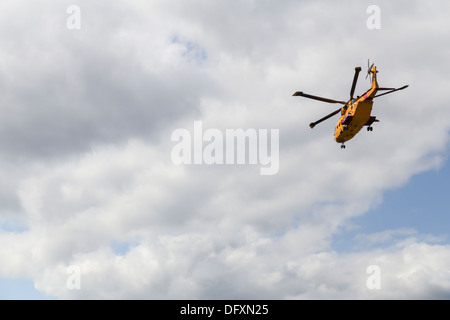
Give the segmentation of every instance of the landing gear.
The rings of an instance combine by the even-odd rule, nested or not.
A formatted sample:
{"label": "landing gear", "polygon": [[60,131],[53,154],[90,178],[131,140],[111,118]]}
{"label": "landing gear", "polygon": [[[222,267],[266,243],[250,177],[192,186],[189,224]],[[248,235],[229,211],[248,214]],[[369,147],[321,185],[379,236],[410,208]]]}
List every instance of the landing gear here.
{"label": "landing gear", "polygon": [[367,131],[373,131],[373,127],[369,126],[367,127]]}
{"label": "landing gear", "polygon": [[341,144],[341,149],[345,149],[346,147],[344,143]]}

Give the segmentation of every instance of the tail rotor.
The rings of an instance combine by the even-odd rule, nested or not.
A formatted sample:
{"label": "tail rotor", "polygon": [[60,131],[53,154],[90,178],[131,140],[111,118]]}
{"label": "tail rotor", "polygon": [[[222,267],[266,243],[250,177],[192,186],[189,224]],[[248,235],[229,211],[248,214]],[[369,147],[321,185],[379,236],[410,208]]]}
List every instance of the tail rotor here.
{"label": "tail rotor", "polygon": [[370,66],[370,62],[368,58],[368,66],[367,73],[365,78],[366,80],[369,75],[370,77],[370,81],[372,81],[372,75],[371,71],[374,65],[374,64],[373,62]]}

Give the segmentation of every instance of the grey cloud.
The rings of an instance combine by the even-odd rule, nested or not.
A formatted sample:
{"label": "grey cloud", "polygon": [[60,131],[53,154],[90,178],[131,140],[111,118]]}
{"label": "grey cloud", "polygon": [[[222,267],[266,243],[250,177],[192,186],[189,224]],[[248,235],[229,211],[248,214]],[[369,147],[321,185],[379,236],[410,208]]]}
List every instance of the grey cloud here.
{"label": "grey cloud", "polygon": [[[180,117],[198,113],[200,95],[213,85],[207,77],[181,59],[177,68],[164,68],[163,57],[158,57],[151,63],[163,65],[161,72],[146,69],[146,57],[136,57],[131,50],[145,49],[145,43],[133,43],[121,41],[120,33],[125,31],[131,33],[135,31],[144,36],[147,32],[150,37],[156,31],[121,25],[120,20],[97,29],[96,25],[77,31],[70,31],[61,26],[57,28],[50,26],[41,27],[30,35],[24,34],[17,38],[2,54],[12,63],[2,70],[1,82],[4,84],[1,91],[3,115],[1,119],[0,145],[5,154],[21,157],[41,157],[56,156],[85,151],[96,144],[120,142],[132,137],[154,139],[159,130]],[[46,13],[46,19],[52,19],[57,12]],[[82,9],[88,13],[91,8],[86,4]],[[148,60],[156,57],[149,55]],[[64,18],[64,12],[58,12]]]}

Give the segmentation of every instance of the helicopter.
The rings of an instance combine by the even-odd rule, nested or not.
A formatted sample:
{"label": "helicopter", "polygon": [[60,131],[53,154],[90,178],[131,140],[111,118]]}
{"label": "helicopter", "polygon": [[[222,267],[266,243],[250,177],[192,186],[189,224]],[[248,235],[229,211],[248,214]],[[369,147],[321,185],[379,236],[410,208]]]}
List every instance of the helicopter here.
{"label": "helicopter", "polygon": [[[380,88],[377,81],[377,75],[378,71],[374,63],[368,62],[368,66],[366,78],[370,75],[371,88],[362,95],[354,98],[354,93],[359,74],[361,71],[361,67],[356,67],[350,92],[350,98],[347,102],[325,98],[304,93],[300,91],[295,92],[292,96],[299,96],[324,102],[338,104],[342,104],[342,107],[326,116],[314,122],[310,123],[309,127],[313,128],[318,124],[340,113],[341,115],[335,127],[335,131],[334,135],[337,143],[341,143],[341,148],[345,150],[345,142],[351,139],[365,126],[367,126],[367,131],[373,131],[372,123],[380,121],[376,117],[371,115],[374,97],[375,98],[407,88],[410,85],[405,85],[399,88]],[[380,91],[388,91],[380,94],[376,94]]]}

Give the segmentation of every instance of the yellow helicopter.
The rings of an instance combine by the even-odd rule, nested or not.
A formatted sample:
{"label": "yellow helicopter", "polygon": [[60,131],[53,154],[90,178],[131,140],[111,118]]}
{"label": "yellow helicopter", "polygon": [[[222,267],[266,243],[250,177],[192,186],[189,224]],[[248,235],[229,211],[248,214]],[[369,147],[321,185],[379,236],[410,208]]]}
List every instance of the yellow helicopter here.
{"label": "yellow helicopter", "polygon": [[[358,77],[362,67],[355,67],[355,72],[350,92],[350,99],[346,102],[310,95],[299,91],[294,93],[293,96],[300,96],[329,103],[336,103],[344,106],[317,121],[310,124],[311,128],[325,120],[339,113],[342,113],[335,128],[335,139],[337,143],[341,143],[341,148],[345,148],[345,142],[351,139],[361,130],[363,126],[367,126],[367,131],[373,131],[372,123],[379,122],[375,116],[371,116],[372,107],[373,103],[373,99],[396,91],[402,90],[408,87],[408,85],[398,88],[380,88],[377,82],[377,70],[373,63],[369,66],[370,62],[368,60],[368,68],[366,78],[371,74],[371,88],[362,95],[354,99],[353,97]],[[377,95],[378,91],[389,91],[384,93]]]}

